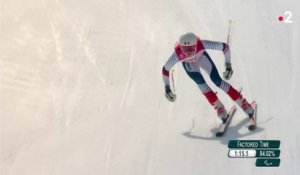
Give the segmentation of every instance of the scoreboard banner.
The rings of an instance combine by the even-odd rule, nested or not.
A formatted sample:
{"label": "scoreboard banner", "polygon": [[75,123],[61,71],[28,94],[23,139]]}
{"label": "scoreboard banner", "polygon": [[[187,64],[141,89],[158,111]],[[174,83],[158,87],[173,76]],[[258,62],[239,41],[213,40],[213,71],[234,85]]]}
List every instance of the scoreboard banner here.
{"label": "scoreboard banner", "polygon": [[228,157],[231,158],[257,158],[256,160],[256,164],[254,164],[258,167],[279,167],[280,163],[280,158],[279,160],[280,152],[280,140],[230,140],[228,144],[229,151],[228,152]]}

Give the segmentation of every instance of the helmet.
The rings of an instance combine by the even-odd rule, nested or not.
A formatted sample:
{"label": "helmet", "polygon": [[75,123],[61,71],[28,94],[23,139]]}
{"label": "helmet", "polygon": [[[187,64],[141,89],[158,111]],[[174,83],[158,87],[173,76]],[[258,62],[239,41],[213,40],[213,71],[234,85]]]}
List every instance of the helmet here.
{"label": "helmet", "polygon": [[197,36],[193,33],[186,33],[182,35],[181,35],[179,39],[179,45],[183,53],[188,56],[192,56],[196,52]]}
{"label": "helmet", "polygon": [[196,45],[197,40],[197,36],[193,33],[189,32],[191,33],[186,33],[180,36],[179,41],[180,46],[191,46]]}

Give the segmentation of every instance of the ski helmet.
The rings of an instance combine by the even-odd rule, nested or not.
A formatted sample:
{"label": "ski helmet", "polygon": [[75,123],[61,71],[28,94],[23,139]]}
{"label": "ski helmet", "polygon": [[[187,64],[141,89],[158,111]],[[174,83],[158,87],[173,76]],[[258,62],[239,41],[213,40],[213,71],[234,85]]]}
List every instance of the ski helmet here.
{"label": "ski helmet", "polygon": [[195,54],[196,51],[197,37],[194,33],[188,32],[190,33],[186,33],[180,36],[179,41],[179,45],[183,53],[187,55],[187,56],[191,56],[191,55]]}
{"label": "ski helmet", "polygon": [[197,36],[193,33],[189,32],[190,33],[186,33],[180,36],[179,41],[180,46],[191,46],[196,45],[197,40]]}

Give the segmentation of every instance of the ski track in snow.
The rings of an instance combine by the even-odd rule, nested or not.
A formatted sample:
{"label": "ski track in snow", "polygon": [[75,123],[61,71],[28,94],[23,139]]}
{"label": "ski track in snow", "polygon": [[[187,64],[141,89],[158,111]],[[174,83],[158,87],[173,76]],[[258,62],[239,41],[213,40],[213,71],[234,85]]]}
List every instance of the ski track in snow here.
{"label": "ski track in snow", "polygon": [[133,47],[131,44],[130,54],[129,65],[128,69],[129,73],[128,71],[128,76],[127,78],[125,87],[122,98],[121,97],[120,107],[118,108],[122,109],[125,101],[127,97],[128,89],[130,85],[132,77],[133,60]]}
{"label": "ski track in snow", "polygon": [[111,146],[107,146],[106,149],[106,161],[105,166],[108,170],[109,166],[110,158],[111,150]]}

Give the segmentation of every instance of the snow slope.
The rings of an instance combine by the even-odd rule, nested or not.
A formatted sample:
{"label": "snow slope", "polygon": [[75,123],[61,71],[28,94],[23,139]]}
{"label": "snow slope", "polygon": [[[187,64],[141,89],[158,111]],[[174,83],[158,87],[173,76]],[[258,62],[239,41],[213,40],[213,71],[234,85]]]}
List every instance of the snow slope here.
{"label": "snow slope", "polygon": [[[300,129],[296,127],[300,120],[299,98],[300,94],[296,87],[300,85],[299,36],[299,21],[300,1],[290,0],[285,1],[275,0],[258,1],[230,0],[197,1],[163,0],[84,0],[0,0],[0,7],[0,149],[0,175],[80,175],[84,174],[119,175],[188,175],[243,174],[247,175],[262,174],[294,174],[300,171]],[[174,45],[180,34],[191,30],[205,39],[226,41],[229,19],[234,20],[232,41],[231,45],[234,74],[230,82],[236,88],[243,87],[243,94],[250,100],[255,99],[259,106],[259,118],[257,131],[251,133],[247,132],[245,116],[239,109],[226,136],[220,139],[212,136],[219,123],[215,113],[193,82],[186,75],[181,65],[177,64],[174,74],[177,98],[176,103],[170,103],[165,99],[161,74],[161,68],[171,53]],[[281,165],[277,168],[255,168],[255,159],[229,159],[227,144],[230,139],[281,139]],[[224,61],[222,53],[209,51],[221,74]],[[292,24],[284,24],[276,19],[287,11],[292,11]],[[211,86],[228,107],[234,103],[207,79]]]}

